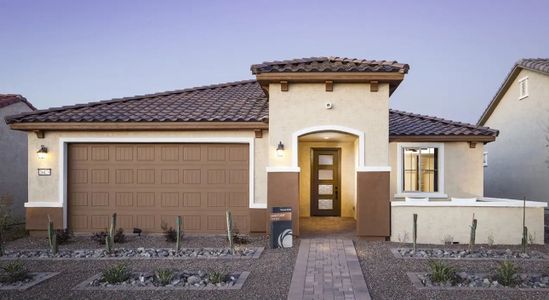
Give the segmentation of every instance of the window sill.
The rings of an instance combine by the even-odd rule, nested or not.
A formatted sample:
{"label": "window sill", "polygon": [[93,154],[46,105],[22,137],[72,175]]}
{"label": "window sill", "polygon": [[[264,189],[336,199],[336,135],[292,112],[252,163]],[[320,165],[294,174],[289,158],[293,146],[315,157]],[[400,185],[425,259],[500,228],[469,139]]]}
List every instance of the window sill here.
{"label": "window sill", "polygon": [[438,198],[447,199],[448,197],[448,195],[443,193],[399,193],[394,195],[395,198],[402,198],[409,197],[416,198],[414,197],[421,198]]}

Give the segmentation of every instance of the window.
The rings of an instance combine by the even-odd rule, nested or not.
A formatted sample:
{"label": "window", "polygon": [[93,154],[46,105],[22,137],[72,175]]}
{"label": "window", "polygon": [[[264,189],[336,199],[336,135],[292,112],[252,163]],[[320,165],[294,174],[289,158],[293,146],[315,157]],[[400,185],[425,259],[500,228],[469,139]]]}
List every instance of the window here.
{"label": "window", "polygon": [[484,152],[483,155],[483,166],[486,167],[488,166],[488,152]]}
{"label": "window", "polygon": [[524,98],[528,97],[528,77],[525,77],[519,80],[519,100]]}
{"label": "window", "polygon": [[402,152],[402,161],[403,165],[402,172],[403,179],[402,192],[415,192],[434,193],[439,191],[438,183],[438,148],[434,147],[403,147]]}

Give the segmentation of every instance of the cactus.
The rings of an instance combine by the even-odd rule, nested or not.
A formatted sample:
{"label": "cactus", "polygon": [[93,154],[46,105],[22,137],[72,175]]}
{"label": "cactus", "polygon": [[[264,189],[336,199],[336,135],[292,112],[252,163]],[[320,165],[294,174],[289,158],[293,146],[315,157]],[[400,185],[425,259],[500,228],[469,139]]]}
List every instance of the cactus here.
{"label": "cactus", "polygon": [[114,212],[111,219],[111,223],[108,235],[105,239],[106,239],[105,242],[106,249],[108,253],[111,253],[114,242],[114,238],[116,227],[116,222],[117,214],[115,213]]}
{"label": "cactus", "polygon": [[54,229],[53,221],[51,219],[49,215],[48,216],[48,237],[50,248],[53,255],[57,254],[58,250],[57,238],[56,233]]}
{"label": "cactus", "polygon": [[418,216],[417,214],[413,214],[413,253],[417,252],[416,251],[417,235],[417,220]]}
{"label": "cactus", "polygon": [[177,216],[176,223],[176,235],[177,233],[176,242],[176,248],[178,252],[181,248],[181,222],[182,224],[181,216]]}
{"label": "cactus", "polygon": [[470,233],[469,251],[472,251],[475,244],[476,233],[477,225],[477,219],[474,218],[474,214],[473,213],[473,217]]}
{"label": "cactus", "polygon": [[234,256],[235,251],[234,253],[233,233],[233,228],[232,215],[230,210],[229,208],[226,212],[227,230],[227,236],[229,244],[230,250],[231,248],[231,252]]}
{"label": "cactus", "polygon": [[524,197],[523,200],[523,214],[522,223],[523,231],[521,243],[522,245],[522,252],[526,254],[527,253],[528,237],[528,230],[526,224],[525,225],[526,219],[526,197]]}

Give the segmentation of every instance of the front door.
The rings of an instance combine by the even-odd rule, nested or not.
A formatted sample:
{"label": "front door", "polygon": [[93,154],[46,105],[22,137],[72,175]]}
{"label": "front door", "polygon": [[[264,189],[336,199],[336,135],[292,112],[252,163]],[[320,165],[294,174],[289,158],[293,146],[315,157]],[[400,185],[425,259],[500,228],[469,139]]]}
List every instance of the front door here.
{"label": "front door", "polygon": [[340,192],[340,148],[313,148],[311,156],[311,216],[340,216],[341,207]]}

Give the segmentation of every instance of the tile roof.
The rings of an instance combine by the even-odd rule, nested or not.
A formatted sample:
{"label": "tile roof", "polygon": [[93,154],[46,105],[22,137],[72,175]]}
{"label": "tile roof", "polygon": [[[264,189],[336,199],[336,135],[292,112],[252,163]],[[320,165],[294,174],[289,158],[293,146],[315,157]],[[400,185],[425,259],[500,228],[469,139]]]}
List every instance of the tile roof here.
{"label": "tile roof", "polygon": [[261,88],[255,80],[248,80],[186,89],[132,97],[122,98],[36,111],[31,113],[17,115],[6,118],[8,123],[36,122],[171,122],[225,121],[230,122],[258,122],[265,121],[268,117],[268,102]]}
{"label": "tile roof", "polygon": [[349,58],[335,57],[311,57],[309,58],[295,59],[289,60],[266,62],[259,64],[252,65],[251,70],[253,74],[281,72],[392,72],[407,73],[410,65],[398,63],[397,61],[371,60]]}
{"label": "tile roof", "polygon": [[405,112],[397,110],[390,110],[389,119],[389,126],[390,136],[484,136],[489,137],[498,135],[498,131],[490,128],[460,122],[452,121],[436,117]]}
{"label": "tile roof", "polygon": [[24,102],[27,106],[33,110],[37,109],[24,97],[20,95],[16,94],[0,94],[0,108],[6,107],[6,106],[20,102]]}
{"label": "tile roof", "polygon": [[529,58],[527,59],[522,59],[517,62],[517,65],[523,68],[524,68],[544,73],[549,74],[549,58]]}
{"label": "tile roof", "polygon": [[[116,99],[30,112],[6,118],[8,123],[51,122],[181,122],[216,121],[268,122],[268,99],[263,92],[259,84],[254,80],[248,80],[193,88],[147,95]],[[497,131],[488,128],[446,120],[439,118],[416,114],[390,109],[389,114],[390,136],[497,136]]]}

